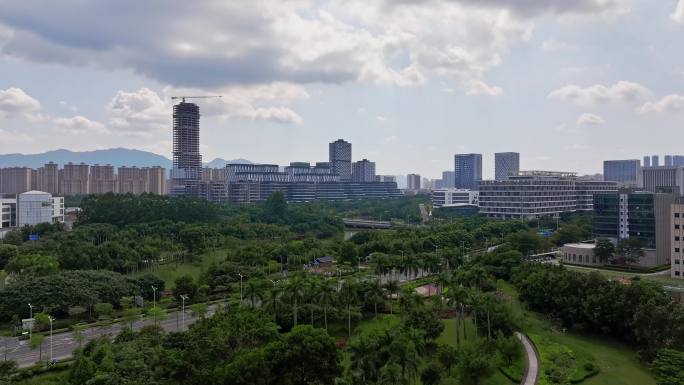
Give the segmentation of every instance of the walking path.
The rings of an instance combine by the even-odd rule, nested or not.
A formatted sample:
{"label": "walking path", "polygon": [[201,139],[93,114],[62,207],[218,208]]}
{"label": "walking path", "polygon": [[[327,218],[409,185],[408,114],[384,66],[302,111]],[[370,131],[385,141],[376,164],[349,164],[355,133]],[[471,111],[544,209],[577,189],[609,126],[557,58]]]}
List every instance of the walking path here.
{"label": "walking path", "polygon": [[539,359],[536,350],[534,346],[527,336],[521,333],[516,332],[516,336],[520,339],[523,344],[525,351],[527,364],[525,374],[523,380],[521,381],[521,385],[536,385],[538,379],[539,371]]}

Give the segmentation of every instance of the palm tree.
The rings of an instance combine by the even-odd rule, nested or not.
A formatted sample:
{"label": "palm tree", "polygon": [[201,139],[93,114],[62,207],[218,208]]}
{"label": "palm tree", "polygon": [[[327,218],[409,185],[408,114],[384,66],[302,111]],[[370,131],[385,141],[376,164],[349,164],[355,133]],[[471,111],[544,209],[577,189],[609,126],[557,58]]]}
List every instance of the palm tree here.
{"label": "palm tree", "polygon": [[491,327],[490,312],[496,304],[495,299],[493,295],[489,293],[482,294],[482,306],[486,313],[487,325],[487,340],[489,341],[491,338]]}
{"label": "palm tree", "polygon": [[460,328],[463,317],[463,303],[466,301],[467,293],[463,287],[459,285],[452,285],[449,289],[447,297],[451,306],[455,309],[457,313],[456,320],[456,339],[457,345],[460,345]]}
{"label": "palm tree", "polygon": [[402,385],[407,383],[406,379],[402,376],[402,369],[400,365],[395,363],[388,363],[380,369],[380,378],[378,384],[381,385]]}
{"label": "palm tree", "polygon": [[385,283],[384,287],[386,291],[387,291],[389,295],[390,309],[390,313],[393,314],[393,300],[394,296],[400,292],[400,287],[397,281],[395,280],[390,280]]}
{"label": "palm tree", "polygon": [[336,291],[335,287],[328,282],[324,282],[320,287],[319,291],[317,294],[317,300],[319,305],[323,307],[324,319],[324,324],[327,331],[328,328],[327,317],[327,313],[328,307],[335,303],[336,295]]}
{"label": "palm tree", "polygon": [[482,307],[482,294],[477,290],[469,290],[468,300],[467,301],[470,312],[473,318],[476,335],[479,335],[478,322],[478,313]]}
{"label": "palm tree", "polygon": [[250,279],[245,286],[245,296],[249,299],[251,307],[254,308],[256,307],[257,300],[262,301],[262,282],[255,279]]}
{"label": "palm tree", "polygon": [[395,362],[401,367],[402,377],[410,381],[414,378],[418,370],[419,360],[419,355],[413,342],[405,336],[398,336],[391,345],[390,351],[391,353],[390,361]]}
{"label": "palm tree", "polygon": [[339,294],[342,301],[347,307],[348,317],[348,338],[351,339],[351,307],[357,300],[357,283],[354,279],[350,279],[345,281],[343,285]]}
{"label": "palm tree", "polygon": [[267,291],[266,290],[265,303],[269,311],[273,312],[273,319],[274,323],[277,323],[277,319],[278,307],[281,302],[281,298],[283,293],[282,288],[276,285],[272,285],[274,286]]}
{"label": "palm tree", "polygon": [[353,341],[350,345],[349,351],[351,356],[351,363],[350,367],[360,373],[364,384],[368,381],[377,377],[377,370],[378,366],[375,358],[378,351],[378,346],[369,338],[362,333],[358,338]]}
{"label": "palm tree", "polygon": [[307,280],[306,287],[306,291],[305,296],[308,301],[308,305],[310,313],[310,317],[311,325],[314,326],[314,311],[316,307],[316,300],[318,292],[321,286],[321,283],[318,277],[313,277]]}
{"label": "palm tree", "polygon": [[370,282],[366,288],[365,295],[366,300],[373,303],[374,307],[375,320],[379,319],[378,318],[378,303],[382,303],[384,300],[384,295],[382,287],[379,280],[375,280]]}
{"label": "palm tree", "polygon": [[294,326],[297,326],[298,320],[298,305],[301,301],[304,295],[305,285],[305,281],[301,275],[297,275],[288,281],[288,285],[287,290],[289,295],[293,302],[293,314]]}

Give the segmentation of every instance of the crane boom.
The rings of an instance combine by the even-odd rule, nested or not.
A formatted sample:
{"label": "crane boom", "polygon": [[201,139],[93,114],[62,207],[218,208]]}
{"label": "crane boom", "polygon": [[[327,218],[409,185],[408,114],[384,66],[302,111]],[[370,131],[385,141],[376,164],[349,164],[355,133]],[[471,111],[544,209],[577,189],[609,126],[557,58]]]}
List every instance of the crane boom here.
{"label": "crane boom", "polygon": [[184,101],[185,103],[185,99],[190,99],[209,98],[221,98],[224,96],[220,95],[206,95],[202,96],[172,96],[171,99],[174,100],[181,99],[183,103]]}

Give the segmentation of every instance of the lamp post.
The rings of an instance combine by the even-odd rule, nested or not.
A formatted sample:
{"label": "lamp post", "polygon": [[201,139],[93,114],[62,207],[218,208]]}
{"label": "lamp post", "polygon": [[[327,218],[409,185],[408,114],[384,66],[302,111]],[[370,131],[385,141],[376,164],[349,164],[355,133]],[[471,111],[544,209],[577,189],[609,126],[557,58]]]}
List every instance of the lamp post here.
{"label": "lamp post", "polygon": [[182,331],[185,327],[185,304],[184,306],[185,301],[188,297],[185,295],[181,295],[182,305],[182,320],[181,329]]}
{"label": "lamp post", "polygon": [[243,277],[245,276],[240,273],[238,273],[238,275],[240,278],[240,306],[242,306],[243,298]]}
{"label": "lamp post", "polygon": [[32,336],[33,322],[33,314],[32,316],[33,311],[33,307],[29,302],[28,305],[30,309],[30,315],[29,320],[30,318],[29,329],[29,338],[30,340]]}
{"label": "lamp post", "polygon": [[49,316],[48,315],[48,319],[50,324],[50,362],[51,364],[54,360],[53,355],[53,317]]}
{"label": "lamp post", "polygon": [[153,307],[156,308],[156,292],[157,288],[155,286],[151,286],[151,287],[153,291]]}

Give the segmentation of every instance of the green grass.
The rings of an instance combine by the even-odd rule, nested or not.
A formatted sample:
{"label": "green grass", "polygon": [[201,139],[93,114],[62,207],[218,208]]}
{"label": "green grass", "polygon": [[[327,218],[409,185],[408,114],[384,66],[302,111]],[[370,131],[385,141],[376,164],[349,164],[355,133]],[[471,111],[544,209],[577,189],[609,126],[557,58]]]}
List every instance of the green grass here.
{"label": "green grass", "polygon": [[[637,359],[635,351],[630,347],[618,341],[594,335],[585,335],[573,332],[564,332],[552,326],[550,322],[542,318],[539,314],[525,310],[519,300],[515,289],[510,285],[501,281],[497,284],[500,290],[512,297],[510,304],[521,320],[522,331],[531,336],[534,340],[543,339],[549,342],[564,346],[571,350],[580,361],[593,360],[600,370],[599,374],[582,381],[581,384],[588,385],[656,385],[655,381],[652,375],[644,365]],[[538,346],[541,355],[544,356],[544,346]],[[542,358],[541,374],[545,371],[544,363]]]}
{"label": "green grass", "polygon": [[212,264],[224,261],[226,256],[226,249],[219,249],[210,251],[201,255],[199,261],[182,263],[171,263],[160,265],[152,270],[143,270],[135,274],[138,275],[151,273],[157,276],[164,281],[167,289],[170,289],[174,287],[174,283],[177,278],[186,275],[190,275],[196,280]]}
{"label": "green grass", "polygon": [[45,373],[46,374],[41,374],[22,380],[16,382],[12,382],[12,384],[19,385],[62,385],[67,383],[68,375],[69,371],[67,369],[62,371]]}

